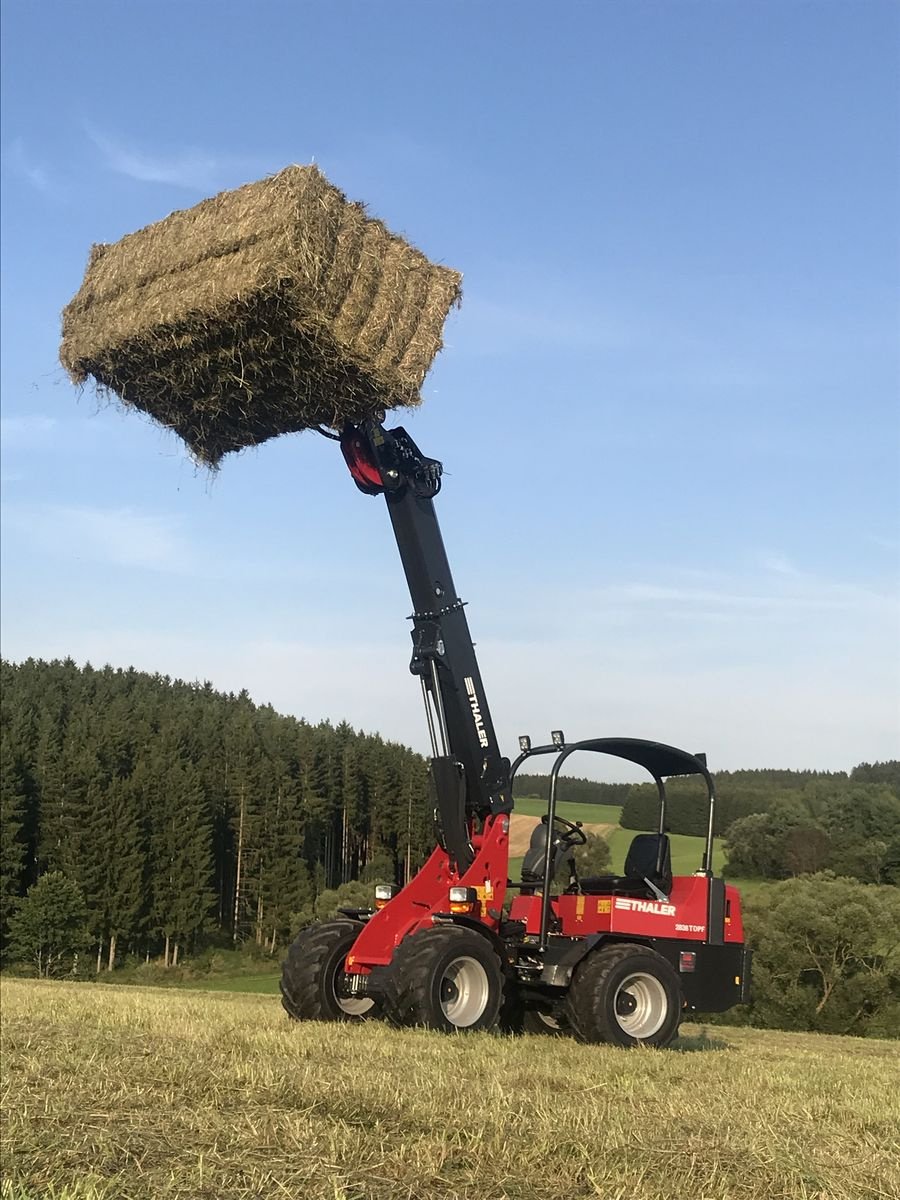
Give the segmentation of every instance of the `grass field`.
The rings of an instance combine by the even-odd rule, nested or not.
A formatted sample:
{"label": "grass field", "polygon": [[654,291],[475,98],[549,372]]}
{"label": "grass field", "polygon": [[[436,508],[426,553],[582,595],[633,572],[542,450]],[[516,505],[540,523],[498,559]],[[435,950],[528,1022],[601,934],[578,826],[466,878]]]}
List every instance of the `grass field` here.
{"label": "grass field", "polygon": [[[559,815],[570,821],[581,821],[587,824],[609,824],[618,825],[621,812],[621,806],[593,804],[558,804]],[[516,797],[514,812],[525,815],[539,817],[547,812],[547,802],[538,797]]]}
{"label": "grass field", "polygon": [[722,1028],[689,1031],[673,1052],[631,1052],[543,1037],[445,1036],[382,1026],[290,1025],[273,997],[9,980],[3,982],[3,1200],[245,1200],[274,1197],[308,1200],[659,1200],[855,1200],[900,1196],[896,1043]]}

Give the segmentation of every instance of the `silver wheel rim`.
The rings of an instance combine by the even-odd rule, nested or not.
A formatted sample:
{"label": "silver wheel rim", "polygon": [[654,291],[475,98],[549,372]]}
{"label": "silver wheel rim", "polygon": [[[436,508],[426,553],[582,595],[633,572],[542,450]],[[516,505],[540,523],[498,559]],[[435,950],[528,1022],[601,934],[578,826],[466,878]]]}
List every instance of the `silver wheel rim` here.
{"label": "silver wheel rim", "polygon": [[536,1010],[536,1015],[539,1021],[547,1028],[554,1031],[560,1031],[561,1027],[560,1022],[551,1014]]}
{"label": "silver wheel rim", "polygon": [[616,991],[613,1004],[616,1021],[624,1033],[636,1039],[647,1039],[657,1033],[664,1023],[668,1010],[668,1000],[664,986],[655,976],[644,972],[637,972],[626,977]]}
{"label": "silver wheel rim", "polygon": [[337,1003],[342,1011],[347,1015],[353,1017],[361,1017],[367,1014],[373,1006],[374,1002],[371,998],[362,998],[356,999],[340,997],[336,996]]}
{"label": "silver wheel rim", "polygon": [[341,996],[338,991],[338,985],[342,978],[343,972],[343,959],[341,959],[333,979],[332,988],[335,1000],[340,1010],[346,1015],[352,1018],[360,1018],[366,1015],[371,1009],[374,1003],[373,999],[366,997],[354,998]]}
{"label": "silver wheel rim", "polygon": [[440,982],[440,1003],[443,1014],[449,1023],[458,1028],[466,1028],[474,1025],[487,1009],[490,991],[490,982],[484,966],[473,957],[462,956],[452,960],[444,970]]}

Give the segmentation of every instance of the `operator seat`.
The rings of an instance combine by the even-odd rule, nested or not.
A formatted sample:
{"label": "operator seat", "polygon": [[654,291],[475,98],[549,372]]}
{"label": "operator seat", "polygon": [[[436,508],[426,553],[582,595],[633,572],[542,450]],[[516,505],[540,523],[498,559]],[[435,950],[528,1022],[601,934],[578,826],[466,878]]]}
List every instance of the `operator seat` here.
{"label": "operator seat", "polygon": [[[523,859],[521,873],[523,883],[542,886],[548,834],[548,826],[545,819],[534,828],[531,836],[529,849]],[[572,847],[565,842],[562,836],[554,832],[552,852],[553,856],[551,875],[551,881],[564,863],[569,862],[570,883],[575,879],[575,871]],[[522,894],[532,894],[529,890],[523,889]]]}
{"label": "operator seat", "polygon": [[664,834],[651,834],[643,833],[634,838],[629,849],[622,876],[610,875],[586,877],[579,880],[582,893],[589,895],[604,895],[615,894],[660,899],[660,895],[667,899],[671,892],[673,880],[671,864],[671,852],[669,838]]}

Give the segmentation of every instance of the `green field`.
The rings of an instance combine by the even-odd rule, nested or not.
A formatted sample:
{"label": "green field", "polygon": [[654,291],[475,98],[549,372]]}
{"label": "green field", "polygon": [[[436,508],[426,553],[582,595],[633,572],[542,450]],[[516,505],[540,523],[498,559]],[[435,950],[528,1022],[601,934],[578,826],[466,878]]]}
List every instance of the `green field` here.
{"label": "green field", "polygon": [[[619,873],[623,870],[625,857],[636,831],[624,829],[619,826],[620,806],[581,804],[559,804],[558,809],[559,815],[570,821],[581,821],[587,824],[606,824],[616,826],[606,836],[612,852],[611,872]],[[701,867],[705,843],[704,838],[675,834],[670,834],[673,874],[691,874]],[[530,816],[542,816],[546,811],[546,803],[538,797],[523,797],[515,800],[515,812]],[[720,873],[724,862],[724,855],[718,839],[714,848],[714,869]],[[520,870],[521,859],[513,860],[516,870]],[[511,873],[511,878],[519,877]]]}
{"label": "green field", "polygon": [[280,966],[271,972],[236,976],[211,976],[204,980],[190,982],[187,986],[193,989],[216,992],[227,992],[278,995],[281,971]]}
{"label": "green field", "polygon": [[[558,804],[557,809],[559,815],[570,821],[580,821],[593,824],[598,823],[618,825],[621,812],[620,805],[583,804]],[[516,797],[514,811],[518,814],[539,817],[547,812],[547,802],[538,797]]]}
{"label": "green field", "polygon": [[274,997],[10,980],[2,982],[3,1200],[396,1200],[765,1200],[857,1200],[900,1195],[897,1140],[896,1043],[726,1028],[688,1029],[673,1051],[627,1051],[544,1037],[448,1036],[383,1026],[290,1025]]}

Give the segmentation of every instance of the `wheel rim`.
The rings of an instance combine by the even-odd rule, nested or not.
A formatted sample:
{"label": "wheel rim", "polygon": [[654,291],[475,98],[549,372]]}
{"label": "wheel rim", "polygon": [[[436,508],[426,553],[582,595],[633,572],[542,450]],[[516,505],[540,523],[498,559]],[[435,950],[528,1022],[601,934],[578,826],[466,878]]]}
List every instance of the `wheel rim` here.
{"label": "wheel rim", "polygon": [[617,1023],[624,1033],[636,1039],[647,1039],[657,1033],[664,1023],[668,1009],[668,1000],[664,986],[656,977],[648,973],[640,972],[628,976],[620,985],[615,993],[614,1010]]}
{"label": "wheel rim", "polygon": [[460,1028],[470,1027],[481,1017],[487,1007],[490,994],[490,982],[484,966],[473,957],[462,956],[452,960],[445,969],[440,981],[440,1003],[443,1014],[449,1023]]}
{"label": "wheel rim", "polygon": [[336,996],[337,1003],[341,1010],[347,1015],[353,1017],[361,1017],[367,1014],[372,1008],[374,1001],[370,998],[363,998],[355,999]]}
{"label": "wheel rim", "polygon": [[344,1014],[352,1018],[360,1018],[366,1015],[371,1009],[374,1003],[372,999],[367,997],[353,998],[341,996],[337,989],[342,977],[344,960],[342,956],[332,979],[332,989],[336,1005]]}
{"label": "wheel rim", "polygon": [[540,1023],[548,1029],[556,1032],[560,1031],[562,1027],[558,1019],[552,1015],[540,1010],[536,1010],[536,1015]]}

